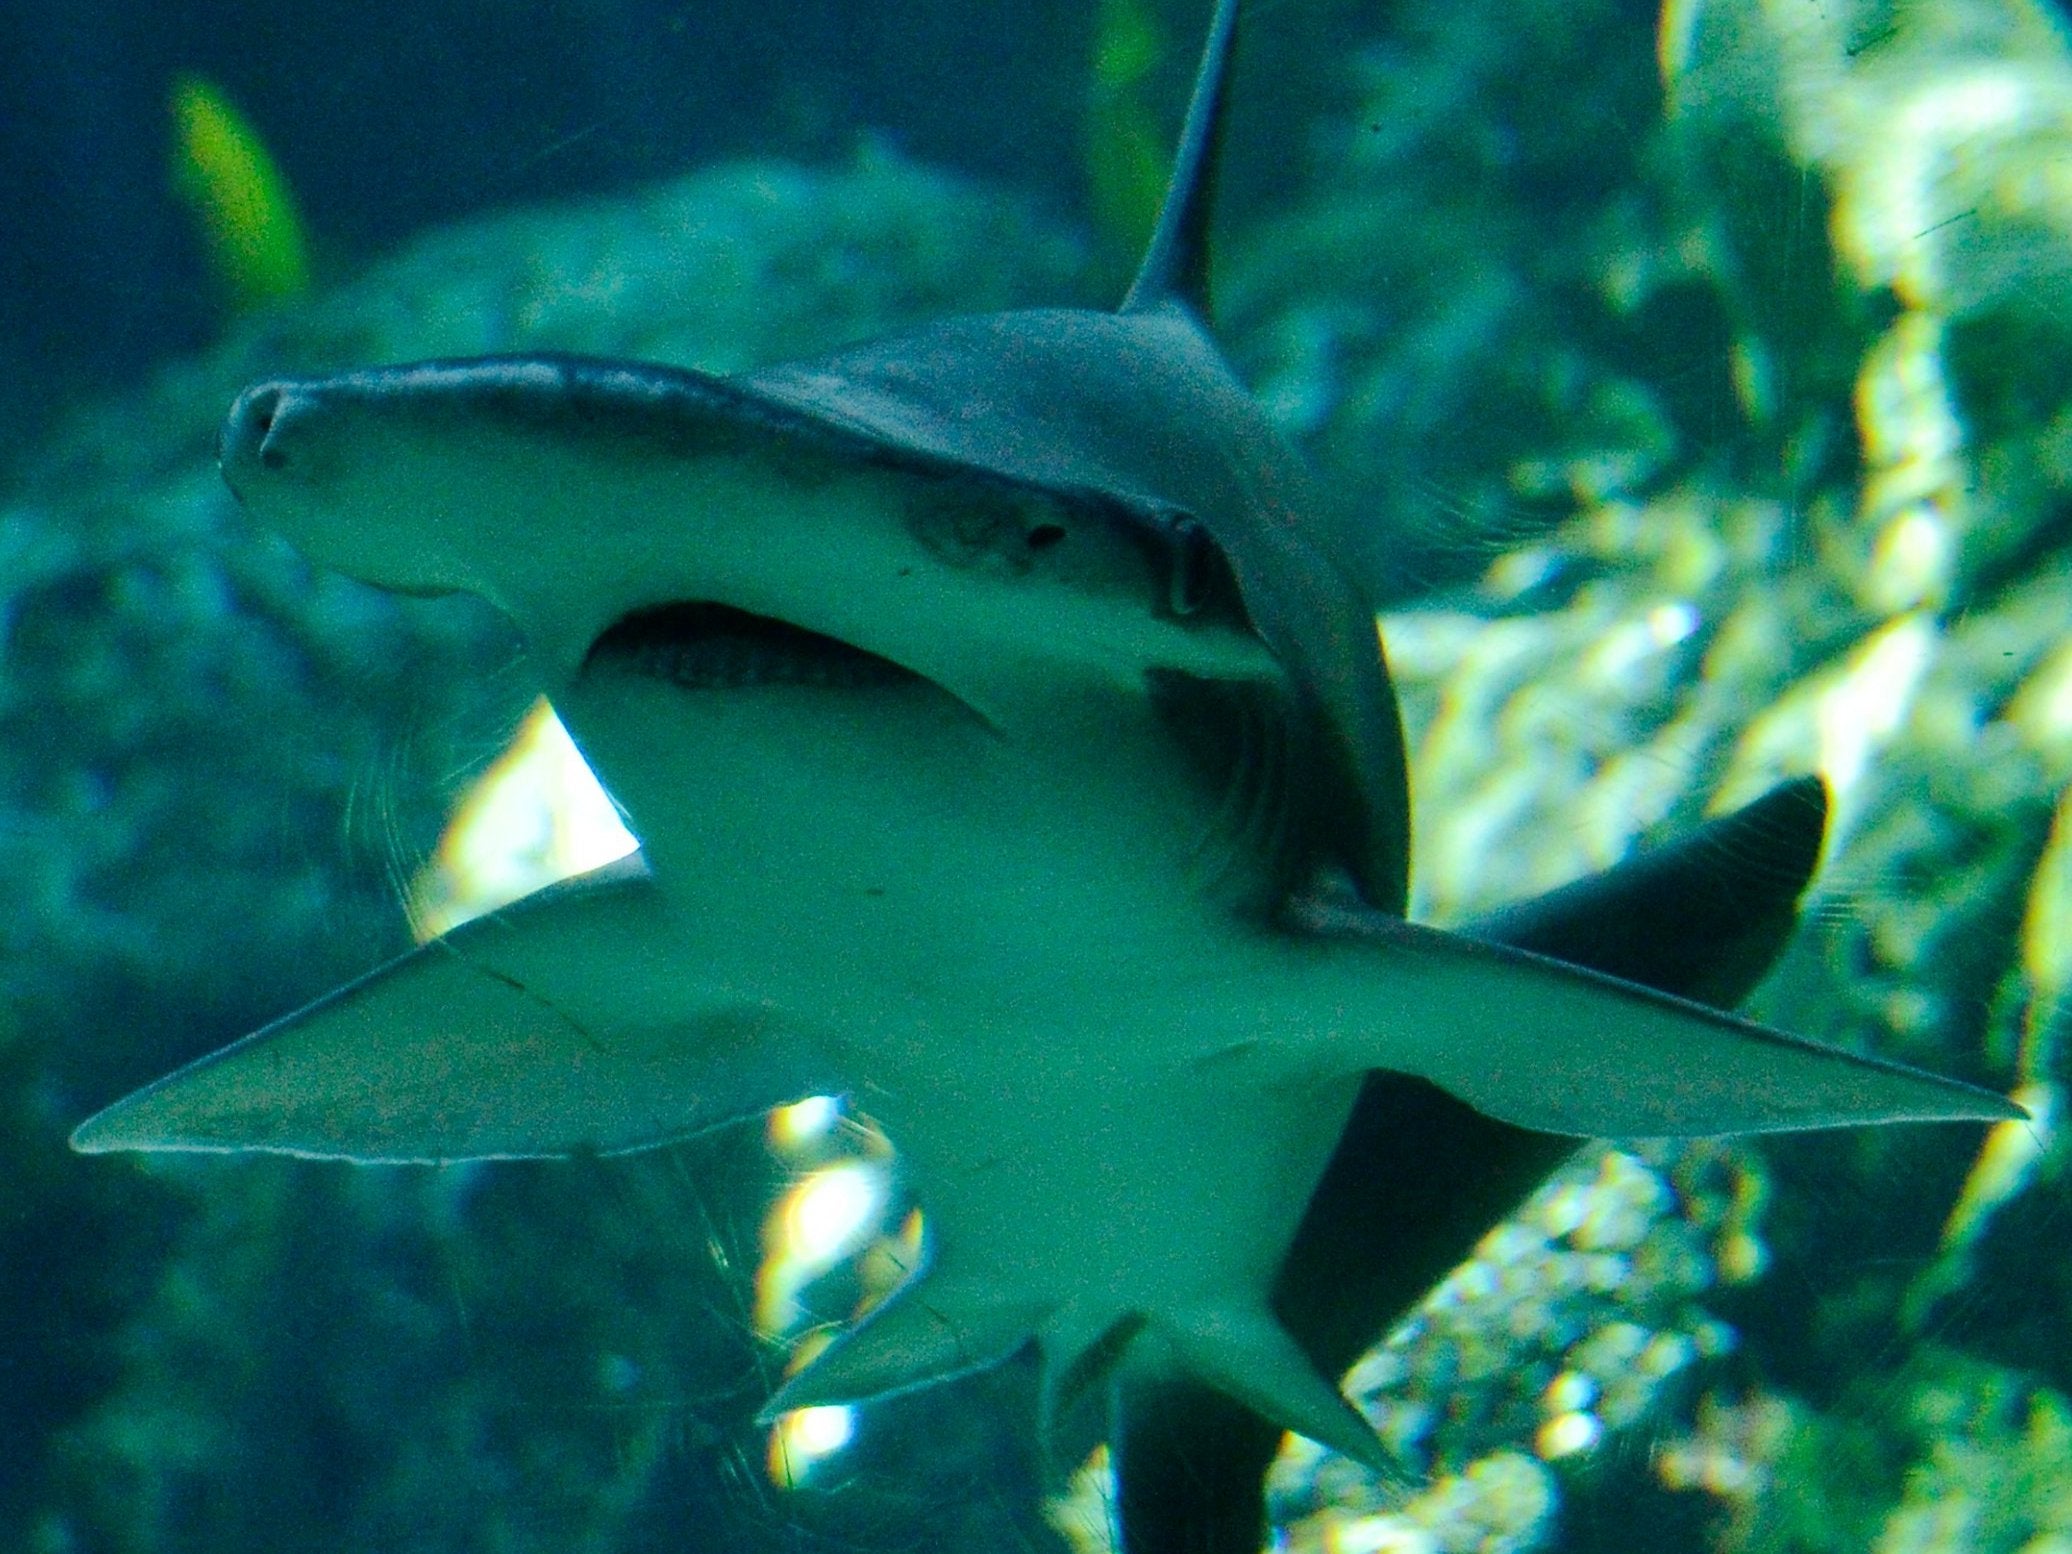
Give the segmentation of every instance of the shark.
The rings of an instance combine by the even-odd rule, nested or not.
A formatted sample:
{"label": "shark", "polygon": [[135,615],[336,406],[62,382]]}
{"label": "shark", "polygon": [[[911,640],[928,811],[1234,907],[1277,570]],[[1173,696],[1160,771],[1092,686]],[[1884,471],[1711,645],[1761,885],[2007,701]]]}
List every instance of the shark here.
{"label": "shark", "polygon": [[86,1119],[78,1150],[270,1151],[346,1161],[444,1161],[642,1151],[821,1093],[845,1094],[892,1136],[928,1224],[924,1267],[772,1394],[763,1413],[880,1399],[1034,1355],[1039,1432],[1060,1462],[1100,1437],[1115,1445],[1122,1544],[1132,1551],[1256,1548],[1264,1524],[1258,1474],[1283,1430],[1302,1434],[1382,1475],[1400,1470],[1336,1380],[1360,1346],[1580,1138],[1684,1136],[2021,1116],[1993,1092],[1727,1013],[1781,944],[1820,843],[1819,784],[1797,781],[1675,844],[1456,932],[1406,918],[1410,825],[1404,737],[1376,621],[1318,481],[1231,369],[1210,335],[1210,213],[1241,3],[1218,0],[1156,235],[1120,307],[979,314],[737,375],[556,355],[429,361],[251,386],[221,428],[221,473],[245,509],[321,565],[400,593],[475,593],[512,618],[561,718],[640,838],[640,853],[475,920]]}

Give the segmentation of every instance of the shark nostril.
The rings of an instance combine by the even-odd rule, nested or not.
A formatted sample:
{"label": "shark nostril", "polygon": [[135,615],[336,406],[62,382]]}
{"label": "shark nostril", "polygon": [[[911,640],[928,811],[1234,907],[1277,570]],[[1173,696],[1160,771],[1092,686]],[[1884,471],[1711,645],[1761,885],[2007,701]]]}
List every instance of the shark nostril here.
{"label": "shark nostril", "polygon": [[286,392],[280,385],[266,384],[248,390],[233,407],[219,438],[219,458],[226,457],[233,461],[249,461],[269,470],[279,470],[288,463],[287,453],[277,444],[275,434]]}
{"label": "shark nostril", "polygon": [[281,397],[280,390],[271,385],[253,391],[247,396],[246,409],[247,417],[253,430],[262,436],[271,430]]}

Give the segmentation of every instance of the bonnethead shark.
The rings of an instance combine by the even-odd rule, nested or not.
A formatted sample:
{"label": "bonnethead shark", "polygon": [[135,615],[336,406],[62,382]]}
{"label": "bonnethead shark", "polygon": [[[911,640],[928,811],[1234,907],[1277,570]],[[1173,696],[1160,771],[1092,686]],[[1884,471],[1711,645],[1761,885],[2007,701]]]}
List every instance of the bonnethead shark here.
{"label": "bonnethead shark", "polygon": [[477,593],[514,620],[565,724],[637,832],[642,853],[473,922],[103,1110],[74,1134],[80,1150],[264,1150],[363,1161],[439,1161],[644,1150],[817,1093],[843,1092],[893,1137],[928,1223],[925,1268],[774,1393],[765,1414],[902,1393],[1036,1351],[1044,1437],[1065,1455],[1104,1433],[1115,1445],[1123,1542],[1134,1551],[1256,1548],[1262,1456],[1289,1429],[1386,1474],[1394,1460],[1334,1380],[1363,1344],[1578,1137],[1680,1136],[2022,1115],[1999,1095],[1725,1014],[1780,943],[1820,840],[1819,786],[1793,783],[1698,838],[1456,933],[1405,920],[1409,823],[1403,736],[1374,617],[1312,477],[1209,337],[1209,211],[1239,0],[1220,0],[1156,236],[1119,310],[1035,309],[953,319],[820,358],[731,376],[566,355],[436,361],[251,387],[221,431],[222,474],[246,508],[321,564],[393,591]]}

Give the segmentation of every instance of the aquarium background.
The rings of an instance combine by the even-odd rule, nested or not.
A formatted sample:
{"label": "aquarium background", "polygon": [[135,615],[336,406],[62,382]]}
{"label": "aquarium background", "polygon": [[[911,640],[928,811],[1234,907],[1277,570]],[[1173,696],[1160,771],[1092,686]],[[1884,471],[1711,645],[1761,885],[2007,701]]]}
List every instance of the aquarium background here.
{"label": "aquarium background", "polygon": [[[1029,1377],[1004,1371],[861,1412],[846,1441],[772,1438],[750,1422],[795,1340],[882,1289],[911,1226],[884,1146],[858,1118],[793,1119],[623,1160],[391,1171],[270,1160],[74,1158],[63,1137],[91,1108],[405,948],[442,829],[533,702],[518,645],[481,611],[383,598],[312,570],[244,522],[213,473],[213,429],[238,387],[266,374],[503,349],[581,349],[734,370],[963,309],[1114,297],[1148,221],[1204,16],[1179,0],[1076,0],[997,11],[943,0],[665,4],[169,5],[50,2],[0,12],[0,1376],[0,1547],[69,1552],[1098,1548],[1099,1472],[1047,1500],[1027,1427]],[[1568,0],[1256,0],[1238,78],[1215,287],[1221,337],[1275,416],[1325,470],[1377,591],[1413,743],[1418,912],[1443,921],[1555,884],[1804,769],[1829,775],[1837,824],[1805,927],[1756,1003],[1768,1019],[2016,1092],[2033,1127],[1904,1129],[1583,1152],[1348,1381],[1415,1475],[1406,1488],[1297,1446],[1276,1470],[1274,1512],[1290,1549],[2061,1553],[2072,1548],[2072,1262],[2060,1136],[2064,983],[2072,974],[2072,586],[2065,499],[2072,475],[2072,45],[2055,10],[2014,0]],[[802,1252],[792,1211],[829,1183],[853,1188],[848,1236]]]}

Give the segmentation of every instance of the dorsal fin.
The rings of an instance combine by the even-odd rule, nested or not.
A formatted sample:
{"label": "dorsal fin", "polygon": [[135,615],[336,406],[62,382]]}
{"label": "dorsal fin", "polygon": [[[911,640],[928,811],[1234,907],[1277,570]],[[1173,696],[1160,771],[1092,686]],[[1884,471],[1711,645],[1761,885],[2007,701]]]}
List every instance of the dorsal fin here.
{"label": "dorsal fin", "polygon": [[1209,313],[1208,238],[1230,70],[1241,0],[1218,0],[1196,81],[1164,203],[1146,255],[1120,309],[1124,313],[1155,307],[1167,301],[1180,301],[1205,321]]}

